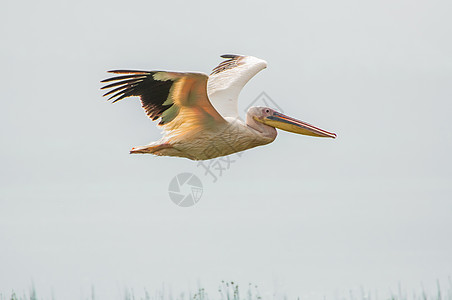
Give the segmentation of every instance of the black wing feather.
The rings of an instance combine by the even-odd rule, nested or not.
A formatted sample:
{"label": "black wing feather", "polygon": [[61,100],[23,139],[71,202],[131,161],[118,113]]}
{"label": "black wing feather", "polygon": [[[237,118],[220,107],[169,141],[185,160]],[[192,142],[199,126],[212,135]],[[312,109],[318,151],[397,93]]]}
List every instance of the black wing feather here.
{"label": "black wing feather", "polygon": [[145,79],[147,77],[143,76],[139,76],[141,77],[133,78],[134,79],[121,80],[107,85],[102,87],[101,89],[106,89],[111,88],[117,86],[128,86],[130,82],[131,83],[137,82],[141,79]]}
{"label": "black wing feather", "polygon": [[219,73],[225,70],[233,68],[239,65],[240,61],[243,57],[243,56],[231,54],[224,54],[226,55],[221,55],[221,57],[227,59],[219,64],[218,66],[213,69],[210,75],[218,74]]}
{"label": "black wing feather", "polygon": [[[149,72],[146,74],[140,74],[132,75],[116,76],[102,80],[101,83],[105,83],[107,82],[121,80],[126,79],[130,79],[144,76],[149,74]],[[114,72],[112,71],[107,71],[110,72]]]}
{"label": "black wing feather", "polygon": [[[111,94],[116,92],[127,88],[127,86],[120,86],[120,87],[113,89],[103,95],[104,97]],[[109,100],[114,96],[112,96],[107,100]]]}
{"label": "black wing feather", "polygon": [[116,88],[106,93],[104,96],[114,93],[116,93],[107,100],[113,100],[113,103],[127,97],[136,96],[140,97],[144,109],[147,115],[153,120],[155,120],[161,116],[163,112],[170,108],[173,104],[164,105],[163,103],[167,100],[174,81],[170,79],[165,81],[154,79],[154,75],[157,71],[150,72],[144,71],[120,70],[108,71],[110,72],[120,74],[130,74],[132,75],[118,76],[106,79],[100,82],[114,82],[103,87],[100,89]]}

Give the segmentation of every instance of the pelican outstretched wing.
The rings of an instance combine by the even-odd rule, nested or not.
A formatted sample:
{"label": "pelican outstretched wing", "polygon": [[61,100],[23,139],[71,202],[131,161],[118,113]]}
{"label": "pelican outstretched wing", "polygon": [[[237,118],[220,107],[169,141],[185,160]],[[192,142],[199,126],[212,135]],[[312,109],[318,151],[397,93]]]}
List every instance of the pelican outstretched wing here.
{"label": "pelican outstretched wing", "polygon": [[220,124],[227,121],[217,112],[210,102],[207,96],[207,84],[208,76],[203,73],[196,73],[192,72],[188,73],[176,72],[154,71],[114,70],[108,72],[118,74],[127,74],[106,79],[100,82],[109,83],[101,89],[112,89],[103,96],[111,95],[108,100],[115,102],[127,97],[136,96],[140,97],[142,105],[147,115],[153,120],[161,119],[158,125],[163,126],[165,131],[177,131],[178,134],[183,134],[183,131],[190,131]]}
{"label": "pelican outstretched wing", "polygon": [[240,92],[248,81],[260,71],[267,67],[267,62],[256,57],[226,54],[220,57],[227,59],[214,68],[208,80],[207,89],[208,96],[212,104],[219,113],[224,117],[229,117],[238,118],[238,97]]}

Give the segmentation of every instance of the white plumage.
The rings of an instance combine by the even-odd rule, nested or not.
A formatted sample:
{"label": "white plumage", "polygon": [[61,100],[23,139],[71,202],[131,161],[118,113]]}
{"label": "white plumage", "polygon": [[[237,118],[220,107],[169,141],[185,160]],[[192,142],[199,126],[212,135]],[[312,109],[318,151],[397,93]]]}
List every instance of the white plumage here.
{"label": "white plumage", "polygon": [[272,142],[276,137],[277,133],[275,128],[306,135],[335,138],[336,135],[301,121],[288,117],[267,107],[252,107],[248,110],[245,123],[239,118],[238,107],[238,99],[240,92],[249,80],[268,65],[265,61],[252,56],[230,55],[222,55],[226,60],[214,68],[210,76],[203,73],[187,72],[143,71],[119,70],[109,71],[121,75],[101,81],[110,83],[101,89],[112,89],[103,96],[114,94],[108,98],[115,102],[127,97],[136,96],[140,97],[145,112],[153,120],[160,120],[159,125],[163,127],[163,135],[160,140],[141,147],[132,148],[131,153],[150,153],[155,155],[174,156],[184,157],[195,160],[203,160],[231,154]]}
{"label": "white plumage", "polygon": [[[239,118],[238,107],[238,98],[241,91],[248,81],[259,72],[267,67],[267,62],[263,60],[250,56],[243,56],[230,62],[226,61],[226,65],[232,65],[232,67],[223,69],[221,64],[215,69],[209,77],[207,88],[208,97],[216,110],[224,117]],[[218,72],[214,71],[218,68]]]}

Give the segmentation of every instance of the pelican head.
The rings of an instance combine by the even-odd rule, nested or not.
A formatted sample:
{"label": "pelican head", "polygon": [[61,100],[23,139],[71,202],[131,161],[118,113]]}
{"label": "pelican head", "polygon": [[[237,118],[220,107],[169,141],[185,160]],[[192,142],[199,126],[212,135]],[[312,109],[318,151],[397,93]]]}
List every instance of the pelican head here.
{"label": "pelican head", "polygon": [[295,133],[300,134],[318,137],[323,137],[336,138],[336,134],[324,130],[302,121],[292,118],[274,110],[270,108],[266,107],[251,107],[248,111],[247,115],[248,121],[250,117],[255,121],[273,128],[276,128]]}

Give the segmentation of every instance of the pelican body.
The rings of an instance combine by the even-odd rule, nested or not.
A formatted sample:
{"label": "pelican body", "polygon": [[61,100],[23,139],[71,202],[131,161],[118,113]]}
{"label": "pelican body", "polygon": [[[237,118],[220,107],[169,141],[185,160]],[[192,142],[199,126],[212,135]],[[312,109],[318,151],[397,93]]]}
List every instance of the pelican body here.
{"label": "pelican body", "polygon": [[241,90],[250,79],[267,66],[265,61],[251,56],[231,55],[222,55],[226,60],[219,64],[209,75],[197,72],[139,71],[125,70],[108,71],[120,75],[101,81],[108,84],[101,89],[110,89],[104,96],[111,95],[108,100],[115,102],[128,97],[135,96],[140,97],[142,105],[148,117],[154,120],[159,120],[158,125],[163,128],[163,135],[160,140],[147,145],[132,148],[130,154],[147,153],[162,156],[170,156],[183,157],[194,160],[205,160],[227,155],[270,143],[274,141],[277,135],[276,128],[299,134],[321,137],[335,138],[336,134],[324,130],[304,122],[287,116],[268,107],[250,107],[247,113],[245,122],[240,119],[238,112],[238,97]]}

